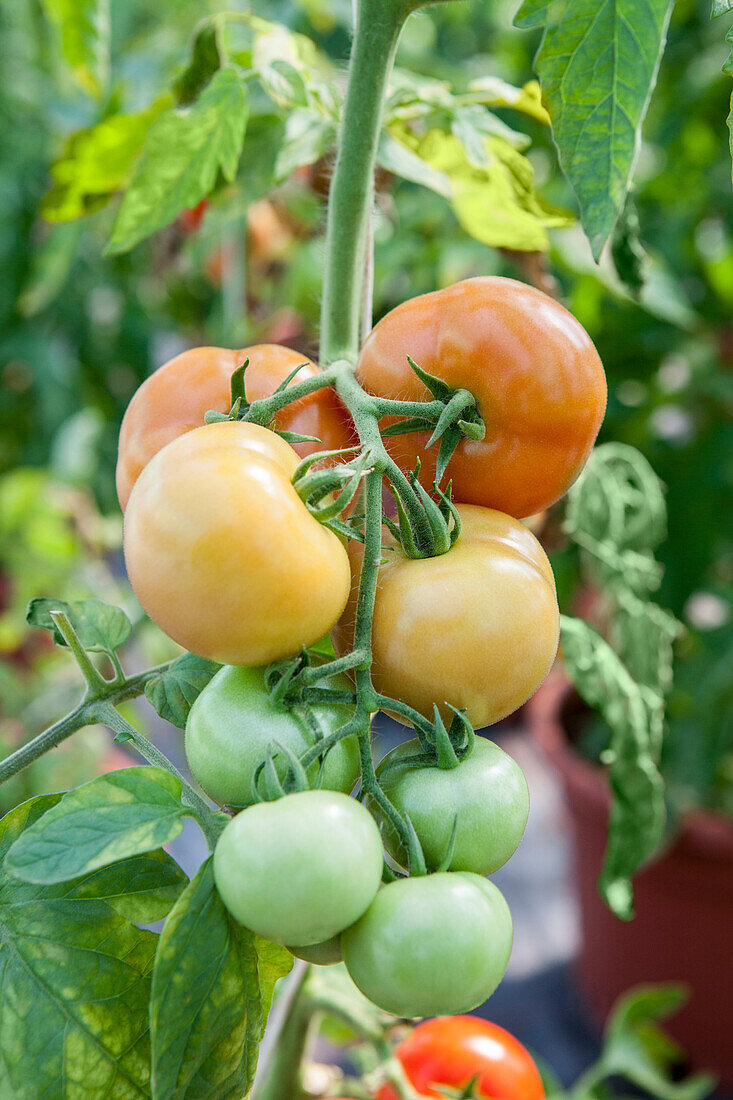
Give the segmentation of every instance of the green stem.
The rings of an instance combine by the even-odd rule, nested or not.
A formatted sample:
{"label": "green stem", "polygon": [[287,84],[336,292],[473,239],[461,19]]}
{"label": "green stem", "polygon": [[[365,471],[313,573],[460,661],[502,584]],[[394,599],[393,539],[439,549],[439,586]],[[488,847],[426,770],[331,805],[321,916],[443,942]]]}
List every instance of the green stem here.
{"label": "green stem", "polygon": [[178,779],[182,788],[182,802],[192,810],[207,840],[211,851],[228,820],[226,815],[214,812],[193,789],[183,776],[167,757],[146,737],[137,730],[106,700],[92,706],[91,710],[96,720],[108,726],[115,734],[122,735],[127,743],[131,743],[139,754],[150,764],[168,771]]}
{"label": "green stem", "polygon": [[66,644],[71,651],[82,674],[87,684],[87,694],[89,698],[97,698],[104,694],[108,683],[97,669],[89,657],[68,617],[62,611],[51,611],[51,616],[56,628],[62,636]]}
{"label": "green stem", "polygon": [[[92,712],[95,700],[85,699],[63,718],[49,727],[9,756],[0,763],[0,785],[9,779],[51,749],[56,747],[77,730],[96,722]],[[172,662],[167,662],[127,679],[121,683],[107,683],[102,698],[114,705],[138,696],[144,692],[146,683],[166,670]]]}
{"label": "green stem", "polygon": [[348,87],[342,119],[339,145],[329,198],[321,321],[321,361],[328,364],[339,358],[356,358],[360,342],[360,325],[369,220],[373,198],[373,178],[382,119],[384,97],[402,27],[410,8],[402,0],[359,0],[354,42],[351,56]]}
{"label": "green stem", "polygon": [[286,987],[270,1018],[270,1027],[261,1048],[256,1080],[251,1094],[251,1100],[299,1100],[304,1096],[302,1088],[302,1073],[314,1012],[307,996],[308,979],[311,967],[297,961],[288,979]]}
{"label": "green stem", "polygon": [[252,403],[243,419],[268,426],[282,408],[299,400],[321,389],[334,386],[340,369],[344,369],[342,364],[334,364],[330,369],[321,371],[311,377],[293,383],[265,398],[257,400]]}

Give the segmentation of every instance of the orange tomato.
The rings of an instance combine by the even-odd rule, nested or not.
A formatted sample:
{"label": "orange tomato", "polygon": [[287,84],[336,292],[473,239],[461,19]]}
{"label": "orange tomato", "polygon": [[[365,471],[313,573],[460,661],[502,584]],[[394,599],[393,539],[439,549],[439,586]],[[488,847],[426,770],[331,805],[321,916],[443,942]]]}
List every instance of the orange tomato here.
{"label": "orange tomato", "polygon": [[[387,398],[422,400],[431,396],[407,363],[408,354],[423,370],[473,394],[487,429],[483,441],[461,440],[447,468],[446,480],[453,479],[453,500],[495,508],[519,518],[542,511],[566,492],[585,464],[604,416],[607,390],[604,370],[593,343],[578,321],[556,301],[528,285],[507,278],[479,277],[409,300],[386,315],[367,338],[358,361],[357,378],[368,392]],[[426,450],[429,433],[422,432],[385,439],[388,450],[405,472],[413,468],[418,457],[422,465],[421,480],[429,487],[434,479],[438,445]],[[384,418],[384,426],[395,418]]]}
{"label": "orange tomato", "polygon": [[144,468],[130,495],[124,521],[124,552],[129,578],[140,603],[161,629],[182,646],[200,656],[231,665],[263,665],[294,654],[323,637],[338,619],[347,601],[351,579],[347,553],[339,538],[310,514],[290,482],[299,459],[292,447],[270,430],[247,422],[221,421],[186,432],[161,449]]}
{"label": "orange tomato", "polygon": [[[559,614],[552,568],[539,542],[521,522],[499,511],[468,505],[458,505],[463,531],[451,550],[437,557],[409,560],[390,534],[384,537],[372,628],[373,682],[379,693],[404,702],[431,719],[435,702],[448,723],[453,715],[446,703],[465,711],[474,728],[490,725],[513,712],[532,695],[551,668],[558,648]],[[353,641],[363,543],[349,542],[353,580],[348,606],[332,634],[337,653],[347,653]]]}
{"label": "orange tomato", "polygon": [[[304,364],[294,381],[304,380],[317,373],[318,367],[296,350],[273,344],[262,344],[238,350],[209,347],[191,349],[174,358],[154,372],[136,391],[123,418],[120,434],[116,478],[118,497],[124,510],[135,482],[144,467],[159,450],[178,436],[204,424],[205,413],[210,409],[225,413],[230,409],[231,375],[247,358],[246,391],[250,401],[268,397],[296,366]],[[317,437],[323,442],[296,444],[295,449],[301,457],[321,449],[334,449],[351,446],[355,441],[350,419],[333,390],[327,388],[315,392],[282,409],[275,421],[279,429]]]}

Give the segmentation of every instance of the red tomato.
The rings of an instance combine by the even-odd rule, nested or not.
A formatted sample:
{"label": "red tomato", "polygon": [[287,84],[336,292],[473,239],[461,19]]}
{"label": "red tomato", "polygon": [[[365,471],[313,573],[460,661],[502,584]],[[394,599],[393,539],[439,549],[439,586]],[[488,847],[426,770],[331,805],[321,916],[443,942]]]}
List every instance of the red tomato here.
{"label": "red tomato", "polygon": [[[530,286],[507,278],[479,277],[406,301],[384,317],[366,340],[357,366],[357,377],[367,391],[386,398],[421,400],[431,396],[407,363],[408,354],[423,370],[473,394],[487,429],[482,441],[461,440],[448,466],[445,480],[452,479],[454,501],[491,507],[520,519],[543,510],[565,493],[585,464],[603,419],[607,390],[603,366],[590,338],[578,321],[556,301]],[[384,443],[405,472],[420,458],[424,485],[433,484],[438,446],[425,450],[429,432],[389,437]],[[395,418],[384,418],[384,426]]]}
{"label": "red tomato", "polygon": [[[544,1100],[545,1094],[539,1073],[527,1050],[507,1031],[485,1020],[470,1016],[451,1016],[432,1019],[419,1024],[396,1049],[395,1053],[412,1085],[425,1097],[441,1097],[438,1087],[464,1088],[478,1073],[477,1090],[479,1095],[496,1100]],[[377,1095],[377,1100],[399,1100],[391,1086],[384,1086]]]}
{"label": "red tomato", "polygon": [[[304,380],[318,372],[318,367],[300,353],[280,345],[264,344],[238,350],[204,347],[189,350],[174,358],[154,372],[134,394],[122,421],[116,477],[118,497],[124,511],[133,486],[143,468],[161,448],[185,432],[203,425],[205,413],[211,409],[227,413],[230,407],[231,375],[247,358],[246,391],[249,400],[261,399],[270,395],[296,366],[304,364],[295,380]],[[350,419],[333,390],[325,388],[285,407],[276,418],[276,426],[281,429],[319,438],[323,442],[295,444],[294,449],[302,457],[317,450],[349,447],[355,442]]]}

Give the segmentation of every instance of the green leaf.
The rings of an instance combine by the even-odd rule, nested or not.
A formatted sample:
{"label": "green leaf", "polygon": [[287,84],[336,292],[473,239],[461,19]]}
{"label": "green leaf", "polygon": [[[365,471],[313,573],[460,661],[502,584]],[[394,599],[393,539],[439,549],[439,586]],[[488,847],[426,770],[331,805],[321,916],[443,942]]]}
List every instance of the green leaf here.
{"label": "green leaf", "polygon": [[210,22],[206,21],[196,32],[192,41],[189,62],[177,77],[171,87],[180,106],[188,106],[196,100],[215,74],[224,64],[224,51],[220,41],[220,24],[216,21]]}
{"label": "green leaf", "polygon": [[656,80],[673,0],[568,0],[562,3],[549,3],[545,0],[526,0],[517,16],[517,26],[529,27],[544,25],[544,34],[535,62],[550,115],[563,169],[579,200],[582,220],[597,259],[624,203],[639,148],[641,127]]}
{"label": "green leaf", "polygon": [[330,150],[336,140],[336,127],[333,121],[308,108],[296,108],[289,111],[285,127],[285,132],[275,165],[275,181],[279,182],[290,176],[297,168],[315,163]]}
{"label": "green leaf", "polygon": [[137,114],[115,114],[93,127],[76,132],[67,139],[62,156],[51,165],[50,171],[54,184],[44,198],[41,205],[41,214],[47,221],[58,222],[69,221],[83,216],[105,205],[113,193],[125,186],[131,177],[136,162],[152,124],[172,102],[168,94],[159,99],[147,110]]}
{"label": "green leaf", "polygon": [[659,986],[639,986],[623,996],[614,1007],[605,1030],[604,1045],[600,1061],[604,1077],[621,1076],[660,1100],[700,1100],[709,1094],[713,1086],[713,1078],[708,1075],[697,1075],[679,1083],[674,1083],[668,1078],[672,1065],[680,1057],[677,1048],[657,1026],[655,1022],[672,1014],[687,1001],[689,992],[684,986],[670,984]]}
{"label": "green leaf", "polygon": [[158,119],[150,130],[134,175],[126,192],[113,229],[108,251],[112,253],[128,250],[141,240],[168,224],[184,209],[197,205],[213,188],[220,170],[227,182],[234,180],[244,139],[248,111],[245,85],[234,68],[228,65],[217,72],[197,102],[189,108],[169,110]]}
{"label": "green leaf", "polygon": [[549,246],[547,227],[572,224],[572,216],[544,203],[534,188],[534,172],[529,160],[506,139],[497,135],[486,135],[485,146],[488,164],[482,166],[472,163],[463,144],[455,135],[436,128],[418,136],[403,128],[393,127],[393,136],[413,151],[424,165],[439,172],[450,184],[452,205],[459,222],[471,236],[487,245],[531,251],[546,250]]}
{"label": "green leaf", "polygon": [[733,92],[731,95],[730,107],[730,111],[727,119],[727,123],[730,135],[729,140],[729,146],[731,155],[733,158]]}
{"label": "green leaf", "polygon": [[101,96],[106,90],[109,79],[110,39],[109,0],[42,0],[47,14],[59,29],[63,54],[80,86],[95,96]]}
{"label": "green leaf", "polygon": [[[174,860],[164,851],[159,849],[134,856],[121,863],[115,863],[94,873],[87,881],[93,883],[94,896],[104,897],[108,905],[126,919],[139,924],[150,924],[166,917],[188,882],[187,876]],[[77,897],[84,897],[84,887],[79,885]]]}
{"label": "green leaf", "polygon": [[712,6],[711,19],[713,19],[733,11],[733,0],[713,0]]}
{"label": "green leaf", "polygon": [[[136,926],[121,912],[120,897],[136,889],[139,911],[160,912],[160,901],[148,904],[139,888],[141,871],[137,858],[63,885],[38,887],[8,875],[0,866],[0,1096],[21,1100],[38,1100],[38,1096],[74,1096],[81,1100],[101,1100],[102,1096],[141,1100],[150,1097],[150,1057],[148,1023],[148,1003],[157,936]],[[0,824],[0,861],[19,835],[58,803],[59,795],[33,799],[8,814]],[[161,866],[167,865],[167,858],[160,854]]]}
{"label": "green leaf", "polygon": [[186,654],[176,660],[163,672],[145,684],[145,696],[162,718],[181,729],[185,729],[188,714],[197,697],[222,666],[216,663],[192,654]]}
{"label": "green leaf", "polygon": [[229,916],[214,887],[212,862],[206,861],[170,913],[160,938],[153,977],[150,1012],[151,1024],[153,1090],[154,1100],[191,1100],[200,1096],[239,1097],[246,1095],[254,1078],[259,1043],[263,1034],[274,982],[290,970],[293,958],[284,948],[259,940]]}
{"label": "green leaf", "polygon": [[633,894],[630,878],[659,845],[664,835],[665,811],[662,780],[658,770],[659,743],[650,710],[659,700],[649,698],[608,643],[582,620],[561,616],[561,646],[566,668],[582,698],[602,714],[612,731],[611,741],[603,759],[609,763],[609,781],[614,797],[611,810],[606,854],[599,884],[602,895],[611,909],[623,920],[633,917]]}
{"label": "green leaf", "polygon": [[27,882],[46,884],[60,883],[140,853],[152,851],[171,841],[180,834],[185,811],[180,802],[181,782],[169,772],[151,766],[139,766],[105,774],[69,792],[33,826],[26,829],[7,854],[5,864],[8,871]]}
{"label": "green leaf", "polygon": [[86,651],[112,653],[127,640],[131,631],[131,622],[121,609],[92,598],[69,603],[52,598],[38,597],[30,601],[26,614],[28,625],[46,629],[53,633],[55,644],[66,645],[51,616],[50,611],[62,611],[68,618]]}

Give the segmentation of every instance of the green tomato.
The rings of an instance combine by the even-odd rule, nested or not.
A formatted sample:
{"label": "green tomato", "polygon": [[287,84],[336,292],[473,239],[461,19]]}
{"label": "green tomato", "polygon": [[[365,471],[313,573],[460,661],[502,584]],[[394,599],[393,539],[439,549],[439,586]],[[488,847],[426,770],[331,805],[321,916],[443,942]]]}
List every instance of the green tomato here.
{"label": "green tomato", "polygon": [[[265,685],[265,668],[224,666],[201,692],[191,708],[186,726],[185,749],[191,772],[203,789],[216,803],[237,808],[249,806],[253,802],[252,782],[259,765],[265,760],[269,744],[275,739],[299,757],[316,742],[316,736],[297,709],[288,710],[273,700]],[[348,793],[352,790],[359,775],[359,751],[357,738],[353,736],[337,743],[326,755],[321,783],[322,788]],[[351,708],[342,705],[316,704],[311,706],[312,713],[325,737],[345,723],[351,715]],[[353,684],[344,676],[326,679],[322,685],[353,691]],[[309,781],[315,785],[321,764],[317,759],[308,770]],[[282,754],[275,761],[281,779],[286,775],[287,763]]]}
{"label": "green tomato", "polygon": [[292,946],[288,948],[295,957],[312,964],[319,965],[332,965],[343,961],[343,954],[340,935],[336,935],[328,940],[314,945],[297,947]]}
{"label": "green tomato", "polygon": [[217,843],[214,856],[214,877],[222,901],[237,920],[265,939],[296,947],[318,944],[339,934],[363,914],[377,894],[384,866],[380,833],[372,817],[359,802],[341,793],[319,790],[291,794],[273,802],[259,803],[244,810],[227,825]]}
{"label": "green tomato", "polygon": [[[400,813],[409,816],[423,848],[429,870],[437,870],[447,853],[455,821],[456,825],[455,843],[449,869],[488,875],[499,869],[514,854],[524,833],[529,813],[529,793],[525,777],[518,764],[492,741],[477,736],[472,754],[452,769],[442,769],[437,766],[398,764],[401,759],[421,752],[420,741],[412,740],[395,748],[382,761],[377,770],[383,790]],[[406,854],[395,831],[377,804],[372,800],[367,804],[381,827],[386,851],[403,867],[407,866]]]}
{"label": "green tomato", "polygon": [[342,939],[345,964],[354,983],[378,1007],[393,1014],[408,1017],[462,1014],[475,1008],[489,997],[504,975],[512,946],[512,922],[507,904],[498,889],[487,880],[473,874],[451,872],[398,880],[382,888],[362,918],[344,932]]}

